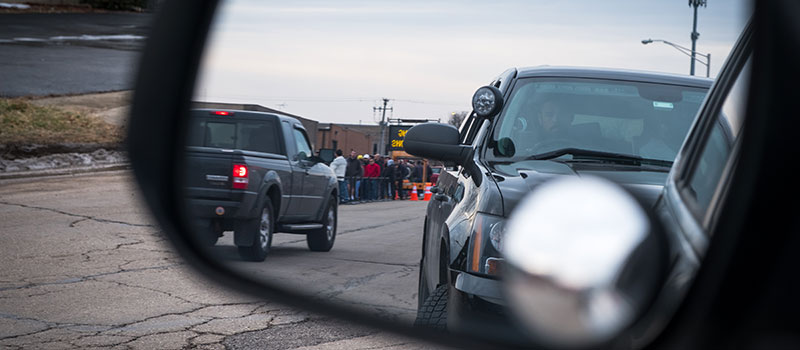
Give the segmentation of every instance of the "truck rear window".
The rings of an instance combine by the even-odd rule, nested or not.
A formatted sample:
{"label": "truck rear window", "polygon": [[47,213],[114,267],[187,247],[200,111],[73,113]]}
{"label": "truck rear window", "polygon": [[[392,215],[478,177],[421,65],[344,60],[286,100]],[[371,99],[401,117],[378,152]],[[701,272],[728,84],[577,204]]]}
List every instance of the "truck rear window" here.
{"label": "truck rear window", "polygon": [[236,149],[267,153],[282,154],[275,123],[271,121],[255,121],[249,120],[219,121],[204,119],[195,119],[191,124],[188,146],[193,146],[232,149]]}

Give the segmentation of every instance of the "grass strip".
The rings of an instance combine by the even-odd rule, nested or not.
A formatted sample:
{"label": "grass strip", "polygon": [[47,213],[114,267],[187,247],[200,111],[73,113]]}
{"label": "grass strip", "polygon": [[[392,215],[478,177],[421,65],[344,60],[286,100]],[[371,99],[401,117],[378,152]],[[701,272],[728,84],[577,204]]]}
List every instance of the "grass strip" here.
{"label": "grass strip", "polygon": [[0,99],[0,144],[35,144],[48,145],[68,143],[96,143],[113,144],[122,142],[124,130],[98,118],[53,107],[36,106],[23,99]]}

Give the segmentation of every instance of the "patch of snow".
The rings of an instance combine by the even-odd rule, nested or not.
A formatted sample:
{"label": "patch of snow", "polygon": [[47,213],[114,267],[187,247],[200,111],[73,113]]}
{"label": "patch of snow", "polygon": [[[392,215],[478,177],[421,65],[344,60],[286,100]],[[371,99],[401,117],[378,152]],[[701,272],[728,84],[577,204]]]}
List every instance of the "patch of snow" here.
{"label": "patch of snow", "polygon": [[0,158],[0,172],[6,173],[20,171],[40,170],[53,169],[72,167],[99,166],[124,163],[128,160],[123,152],[103,149],[99,149],[90,153],[71,153],[53,154],[45,156],[10,160],[6,159]]}
{"label": "patch of snow", "polygon": [[0,39],[0,43],[29,42],[46,42],[51,41],[55,42],[72,41],[99,41],[103,40],[110,41],[137,41],[146,39],[146,37],[144,36],[128,34],[120,34],[118,35],[91,35],[69,36],[56,36],[48,38],[37,38],[21,37],[9,39]]}
{"label": "patch of snow", "polygon": [[125,34],[121,34],[119,35],[91,35],[69,36],[57,36],[49,38],[49,40],[56,41],[80,41],[78,40],[86,41],[109,40],[142,40],[146,38],[144,36]]}
{"label": "patch of snow", "polygon": [[0,2],[0,8],[22,9],[28,9],[31,7],[28,5],[24,4],[20,4],[4,3]]}
{"label": "patch of snow", "polygon": [[20,38],[16,38],[12,39],[15,41],[22,42],[42,42],[46,41],[45,39],[33,38],[22,37]]}

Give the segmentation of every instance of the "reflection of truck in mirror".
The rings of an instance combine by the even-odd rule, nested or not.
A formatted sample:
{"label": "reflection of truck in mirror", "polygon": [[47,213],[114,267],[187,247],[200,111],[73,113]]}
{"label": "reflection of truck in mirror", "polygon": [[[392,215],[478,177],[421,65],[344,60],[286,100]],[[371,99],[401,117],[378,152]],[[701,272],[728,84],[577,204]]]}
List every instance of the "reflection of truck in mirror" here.
{"label": "reflection of truck in mirror", "polygon": [[298,120],[283,115],[249,111],[225,111],[198,109],[192,111],[185,154],[184,195],[187,200],[186,214],[195,226],[194,230],[199,244],[212,245],[227,231],[234,231],[234,242],[243,260],[263,261],[269,252],[273,233],[277,231],[291,233],[306,234],[309,248],[314,251],[329,251],[335,240],[337,213],[337,182],[333,171],[313,154],[305,129]]}

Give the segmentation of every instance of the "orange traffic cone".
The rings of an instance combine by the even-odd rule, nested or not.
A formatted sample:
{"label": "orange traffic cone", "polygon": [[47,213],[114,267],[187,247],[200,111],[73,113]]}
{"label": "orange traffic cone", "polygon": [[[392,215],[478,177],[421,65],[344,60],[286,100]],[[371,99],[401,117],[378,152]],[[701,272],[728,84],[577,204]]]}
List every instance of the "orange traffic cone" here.
{"label": "orange traffic cone", "polygon": [[414,201],[418,201],[419,200],[416,186],[415,186],[411,188],[410,200]]}
{"label": "orange traffic cone", "polygon": [[431,198],[432,194],[431,190],[432,186],[431,183],[425,183],[425,189],[423,201],[429,201]]}

